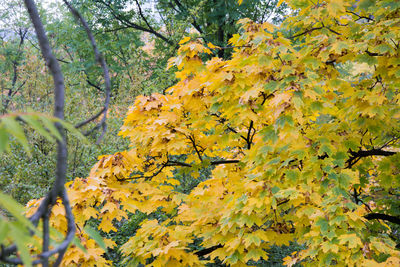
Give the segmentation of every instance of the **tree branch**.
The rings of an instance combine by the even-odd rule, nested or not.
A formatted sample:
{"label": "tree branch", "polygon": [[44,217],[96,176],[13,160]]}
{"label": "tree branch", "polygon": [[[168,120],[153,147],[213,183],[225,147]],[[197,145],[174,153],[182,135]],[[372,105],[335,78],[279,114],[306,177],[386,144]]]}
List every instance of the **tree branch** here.
{"label": "tree branch", "polygon": [[86,120],[79,123],[75,125],[75,128],[80,128],[96,119],[102,115],[100,114],[103,114],[106,110],[104,106],[99,112]]}
{"label": "tree branch", "polygon": [[380,149],[372,149],[370,150],[360,150],[356,152],[350,151],[351,158],[350,156],[346,163],[346,168],[350,168],[362,158],[364,157],[375,156],[391,156],[396,154],[398,152],[387,151]]}
{"label": "tree branch", "polygon": [[150,30],[154,31],[154,30],[145,17],[143,13],[140,5],[138,1],[139,0],[135,0],[136,4],[137,5],[140,17],[141,17],[147,26]]}
{"label": "tree branch", "polygon": [[106,63],[104,58],[98,49],[96,42],[92,33],[86,21],[82,16],[67,0],[63,0],[71,12],[75,17],[81,23],[85,30],[92,46],[95,56],[96,60],[100,65],[102,69],[105,83],[105,98],[104,107],[102,111],[95,115],[91,118],[83,122],[78,124],[81,127],[86,124],[95,119],[103,113],[103,118],[96,128],[102,127],[102,132],[97,140],[96,144],[99,144],[103,137],[107,129],[106,119],[110,101],[111,87],[111,82],[108,67]]}
{"label": "tree branch", "polygon": [[346,12],[354,15],[358,17],[356,20],[357,21],[361,19],[365,19],[369,21],[367,22],[371,21],[374,21],[374,19],[369,17],[363,16],[360,15],[355,12],[351,11],[346,11]]}
{"label": "tree branch", "polygon": [[398,217],[393,216],[384,214],[376,213],[371,213],[364,216],[364,217],[369,220],[379,219],[383,220],[396,224],[400,225],[400,218]]}
{"label": "tree branch", "polygon": [[99,0],[98,2],[99,2],[105,6],[110,10],[113,17],[126,26],[139,30],[150,33],[161,39],[170,45],[173,45],[174,43],[168,39],[168,38],[156,31],[152,28],[146,28],[139,25],[128,20],[117,14],[113,8],[112,8],[111,4],[106,2],[106,1]]}
{"label": "tree branch", "polygon": [[196,255],[199,257],[201,257],[211,253],[212,252],[218,249],[223,247],[223,245],[219,244],[205,249],[200,250],[194,253]]}
{"label": "tree branch", "polygon": [[247,149],[250,149],[251,147],[252,141],[252,137],[251,132],[253,128],[254,130],[253,125],[253,121],[251,121],[250,124],[250,126],[249,126],[246,140],[247,144]]}
{"label": "tree branch", "polygon": [[290,37],[287,38],[289,39],[293,39],[309,33],[313,32],[313,31],[322,29],[324,27],[315,27],[313,28],[312,28],[301,33],[294,35]]}
{"label": "tree branch", "polygon": [[[210,164],[211,165],[213,166],[225,164],[233,164],[241,162],[238,160],[218,160],[216,161],[211,161]],[[192,167],[192,165],[184,162],[174,161],[168,161],[167,167],[168,166],[177,166],[188,167]]]}
{"label": "tree branch", "polygon": [[383,55],[373,52],[369,52],[371,51],[366,50],[366,53],[370,56],[381,56]]}
{"label": "tree branch", "polygon": [[87,83],[91,86],[98,90],[98,91],[103,92],[103,90],[97,85],[92,82],[88,79],[86,79]]}
{"label": "tree branch", "polygon": [[233,164],[241,162],[238,160],[217,160],[219,161],[214,161],[210,162],[211,165],[215,165],[228,164]]}
{"label": "tree branch", "polygon": [[199,158],[202,163],[203,161],[203,159],[199,150],[198,149],[198,148],[195,142],[194,136],[190,136],[188,137],[192,144],[195,150],[195,151]]}
{"label": "tree branch", "polygon": [[[182,3],[178,0],[174,0],[175,3],[181,11],[181,12],[186,13],[186,15],[191,17],[193,21],[192,23],[191,23],[196,30],[201,34],[203,34],[203,30],[202,30],[200,25],[197,22],[195,17],[191,15],[189,11],[188,11],[186,7],[184,7]],[[178,12],[179,11],[174,8],[174,10]],[[170,3],[171,5],[172,7],[172,3]]]}
{"label": "tree branch", "polygon": [[[59,266],[65,251],[74,236],[75,230],[74,220],[66,191],[64,187],[67,167],[67,151],[65,135],[60,123],[55,123],[55,126],[63,138],[57,141],[57,160],[55,176],[55,180],[52,187],[39,206],[37,210],[30,219],[35,227],[37,226],[40,219],[43,219],[43,242],[42,253],[36,256],[40,259],[33,261],[33,265],[41,263],[46,267],[49,257],[57,253],[60,254],[53,266]],[[42,55],[52,76],[54,84],[54,93],[55,97],[54,106],[54,116],[62,120],[64,119],[64,78],[57,60],[53,54],[36,6],[33,0],[23,0],[36,33]],[[48,251],[49,239],[49,225],[48,221],[51,210],[57,200],[59,195],[63,202],[65,208],[68,227],[67,235],[62,243],[52,250]],[[20,258],[10,258],[8,257],[17,251],[17,247],[14,245],[4,249],[2,248],[0,252],[0,259],[6,262],[17,264],[24,264]]]}

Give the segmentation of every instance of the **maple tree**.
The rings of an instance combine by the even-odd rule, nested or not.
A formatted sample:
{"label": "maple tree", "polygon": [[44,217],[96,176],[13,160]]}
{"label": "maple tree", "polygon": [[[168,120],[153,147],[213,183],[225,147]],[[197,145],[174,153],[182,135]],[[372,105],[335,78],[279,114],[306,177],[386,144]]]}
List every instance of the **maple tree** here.
{"label": "maple tree", "polygon": [[[147,219],[121,249],[127,265],[148,264],[152,266],[201,266],[218,258],[230,266],[244,266],[251,261],[269,258],[266,249],[275,244],[280,245],[295,241],[306,248],[285,258],[285,265],[326,266],[400,266],[400,255],[391,236],[390,224],[399,224],[399,146],[400,114],[398,86],[400,82],[399,44],[400,40],[400,2],[387,0],[329,1],[319,2],[295,0],[286,2],[295,12],[279,27],[266,23],[258,24],[246,19],[240,21],[241,30],[229,40],[235,48],[231,59],[214,58],[203,61],[204,56],[219,48],[210,43],[206,44],[186,38],[181,41],[178,56],[170,60],[170,66],[176,66],[179,82],[162,94],[138,97],[128,113],[120,133],[131,140],[131,150],[101,157],[87,178],[77,178],[66,185],[77,227],[77,236],[86,251],[75,244],[65,252],[64,266],[87,266],[112,264],[101,255],[116,244],[111,240],[96,243],[84,228],[91,218],[99,220],[98,229],[106,233],[119,231],[114,224],[137,211],[147,214],[161,212],[167,215],[166,220]],[[180,182],[174,177],[178,170],[197,178],[201,169],[212,169],[209,179],[200,182],[187,194],[176,189]],[[63,208],[60,202],[52,211],[51,225],[60,232],[68,230]],[[29,202],[30,213],[34,212],[39,200]],[[202,249],[194,249],[195,242],[201,242]],[[293,28],[298,32],[285,37]]]}

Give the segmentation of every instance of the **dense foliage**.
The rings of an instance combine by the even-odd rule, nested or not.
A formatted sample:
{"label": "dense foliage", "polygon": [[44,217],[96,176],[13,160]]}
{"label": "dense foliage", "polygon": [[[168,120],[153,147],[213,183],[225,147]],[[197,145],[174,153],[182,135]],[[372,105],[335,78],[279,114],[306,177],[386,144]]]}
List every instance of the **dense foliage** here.
{"label": "dense foliage", "polygon": [[[241,29],[229,41],[235,48],[231,59],[213,58],[208,61],[205,55],[221,49],[210,43],[204,44],[198,39],[183,38],[177,57],[170,59],[170,65],[179,69],[176,73],[179,82],[162,94],[137,97],[134,106],[129,110],[120,134],[131,141],[130,150],[101,157],[87,178],[78,178],[67,185],[78,229],[78,236],[87,252],[75,245],[68,250],[64,259],[64,265],[92,266],[112,263],[102,256],[105,246],[113,247],[113,240],[106,240],[102,248],[84,230],[85,225],[98,223],[98,229],[105,233],[118,232],[117,224],[133,214],[148,214],[136,233],[121,247],[125,265],[135,266],[140,263],[155,266],[196,266],[219,260],[228,265],[241,266],[268,258],[267,249],[275,245],[286,245],[293,241],[302,245],[299,250],[283,260],[288,267],[300,262],[306,266],[399,266],[400,255],[392,236],[395,223],[399,225],[399,153],[399,96],[398,91],[400,67],[398,60],[400,33],[399,21],[400,3],[391,1],[365,1],[351,2],[327,1],[322,3],[295,0],[287,2],[295,12],[278,28],[267,22],[259,24],[247,19],[240,21]],[[197,177],[202,174],[207,176],[186,191],[179,190],[181,174]],[[54,209],[52,224],[58,231],[65,231],[66,224],[61,206]],[[285,37],[286,33],[296,28],[298,33]],[[29,204],[34,209],[37,199]]]}
{"label": "dense foliage", "polygon": [[[128,112],[120,132],[125,141],[109,134],[100,146],[83,144],[81,139],[68,138],[67,144],[70,151],[67,190],[75,220],[76,238],[65,254],[62,266],[205,266],[224,266],[271,265],[282,259],[286,266],[400,266],[399,236],[400,214],[399,168],[400,112],[398,87],[400,83],[400,3],[388,0],[324,1],[286,0],[292,11],[280,26],[265,21],[261,11],[273,9],[280,15],[287,9],[274,2],[254,1],[155,1],[160,18],[152,20],[141,1],[99,1],[77,3],[99,37],[99,44],[110,66],[112,81],[112,107],[108,117],[111,133],[117,130],[122,113]],[[62,140],[52,123],[59,120],[36,111],[45,112],[51,104],[52,87],[24,18],[11,16],[4,12],[0,20],[19,19],[12,34],[6,32],[0,42],[1,78],[0,152],[7,149],[14,153],[2,154],[0,188],[25,203],[29,198],[42,196],[50,185],[55,161],[54,140]],[[90,44],[79,41],[85,33],[67,16],[49,16],[45,22],[66,78],[67,119],[76,124],[103,105],[102,71],[94,62]],[[15,242],[19,250],[17,256],[30,266],[29,253],[40,253],[42,233],[20,214],[18,203],[0,193],[0,242],[6,246]],[[64,208],[61,200],[52,208],[50,249],[61,243],[68,226]],[[176,39],[187,31],[186,24],[191,24],[197,31],[182,39],[176,56],[169,60],[169,71],[162,71],[166,56],[174,53]],[[153,38],[140,36],[138,30],[150,33],[159,41],[144,49],[138,48]],[[40,202],[40,198],[29,201],[27,215],[33,215]],[[126,107],[138,92],[152,93],[158,85],[160,92],[136,97],[133,106],[126,112]],[[86,178],[86,171],[95,154],[112,153],[100,157]],[[77,133],[71,125],[63,122],[63,126]],[[153,47],[164,52],[154,56]],[[125,5],[134,5],[137,9],[127,10]]]}

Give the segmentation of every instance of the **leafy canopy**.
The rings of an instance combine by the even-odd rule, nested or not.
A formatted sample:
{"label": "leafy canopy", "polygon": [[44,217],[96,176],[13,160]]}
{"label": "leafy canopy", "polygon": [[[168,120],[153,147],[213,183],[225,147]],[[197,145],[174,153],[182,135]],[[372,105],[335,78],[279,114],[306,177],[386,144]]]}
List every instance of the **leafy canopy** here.
{"label": "leafy canopy", "polygon": [[[398,223],[400,157],[399,152],[400,108],[398,104],[400,79],[399,43],[400,39],[400,2],[388,0],[328,1],[320,2],[295,0],[287,2],[294,12],[279,28],[268,23],[258,24],[246,19],[240,21],[241,29],[229,41],[235,48],[231,59],[213,58],[203,63],[202,58],[219,47],[188,38],[182,40],[178,55],[170,60],[170,65],[178,68],[176,75],[180,81],[163,95],[139,96],[128,113],[120,133],[131,140],[131,150],[101,157],[86,179],[77,178],[67,186],[79,230],[92,218],[101,220],[98,229],[106,233],[118,230],[114,223],[137,211],[150,215],[156,212],[164,212],[168,219],[145,219],[138,231],[121,248],[127,262],[134,267],[140,263],[155,266],[200,266],[218,258],[228,265],[241,266],[268,256],[265,250],[274,244],[281,245],[293,241],[305,245],[305,249],[285,258],[285,264],[289,266],[301,261],[304,266],[399,266],[400,256],[391,237],[390,223]],[[78,235],[87,252],[73,246],[67,251],[64,261],[65,265],[87,266],[111,263],[100,256],[104,251],[82,230]],[[195,177],[205,168],[213,169],[208,180],[200,182],[187,195],[178,191],[179,180],[175,179],[176,171],[182,171]],[[60,231],[67,230],[61,207],[53,211],[53,226]],[[202,249],[193,249],[200,239]],[[105,244],[111,247],[113,242],[106,239]],[[296,31],[290,37],[284,35]]]}

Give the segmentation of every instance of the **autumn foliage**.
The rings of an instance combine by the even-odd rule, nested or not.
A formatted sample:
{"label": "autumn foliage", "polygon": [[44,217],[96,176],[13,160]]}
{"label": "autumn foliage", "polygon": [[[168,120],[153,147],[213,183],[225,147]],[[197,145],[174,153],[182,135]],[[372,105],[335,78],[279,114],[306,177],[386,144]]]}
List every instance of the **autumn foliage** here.
{"label": "autumn foliage", "polygon": [[[400,169],[399,143],[400,119],[399,93],[400,77],[399,45],[400,37],[400,2],[390,0],[378,1],[325,1],[321,2],[293,0],[287,2],[295,12],[278,28],[268,23],[258,24],[248,20],[241,20],[239,33],[230,40],[233,50],[231,58],[226,60],[211,56],[220,48],[188,38],[182,40],[178,55],[170,60],[170,65],[177,67],[178,83],[162,94],[138,97],[128,113],[119,134],[131,140],[131,150],[101,157],[87,178],[77,178],[67,185],[78,229],[77,236],[87,252],[74,245],[66,252],[64,266],[101,266],[112,263],[101,256],[105,251],[83,231],[86,222],[92,217],[101,221],[97,229],[107,233],[117,230],[115,222],[128,218],[128,214],[138,211],[148,214],[160,211],[168,216],[166,220],[149,219],[144,221],[139,229],[122,248],[126,263],[132,267],[140,263],[152,266],[201,266],[218,259],[231,266],[241,266],[268,257],[266,250],[273,245],[289,244],[293,240],[306,248],[284,259],[288,267],[298,262],[305,266],[400,266],[400,254],[390,236],[390,225],[398,217]],[[209,168],[212,174],[186,194],[176,189],[180,182],[174,176],[178,169],[197,179],[200,171]],[[67,229],[62,206],[53,208],[52,226],[62,232]],[[194,249],[195,240],[200,241],[202,249]],[[107,246],[113,247],[113,240],[104,240]],[[37,201],[31,201],[32,212]]]}

